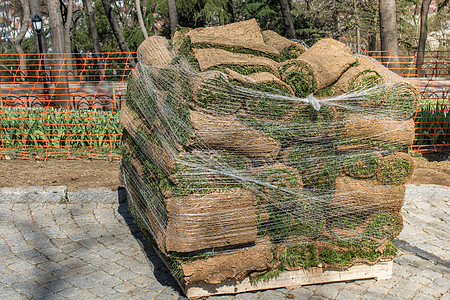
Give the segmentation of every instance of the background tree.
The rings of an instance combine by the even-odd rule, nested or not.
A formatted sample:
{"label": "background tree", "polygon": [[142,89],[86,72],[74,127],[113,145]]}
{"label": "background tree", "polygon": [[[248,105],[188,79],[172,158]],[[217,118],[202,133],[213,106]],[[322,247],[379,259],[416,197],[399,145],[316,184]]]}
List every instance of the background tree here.
{"label": "background tree", "polygon": [[19,64],[19,68],[21,72],[21,76],[22,80],[25,80],[26,70],[26,60],[24,60],[22,42],[29,28],[30,10],[28,0],[18,0],[21,6],[21,25],[20,30],[18,34],[14,39],[14,46],[18,54],[20,54],[19,59],[20,59]]}
{"label": "background tree", "polygon": [[[398,39],[397,35],[396,14],[396,9],[395,0],[379,0],[380,29],[381,51],[398,51]],[[381,61],[388,62],[390,59],[390,62],[398,62],[398,59],[394,57],[390,58],[388,57],[383,57]],[[382,55],[386,56],[386,52]]]}
{"label": "background tree", "polygon": [[167,0],[168,10],[170,22],[170,26],[171,34],[172,36],[174,34],[176,29],[178,25],[178,16],[175,0]]}
{"label": "background tree", "polygon": [[424,62],[424,54],[426,43],[428,30],[427,25],[428,14],[431,1],[432,0],[423,0],[422,2],[420,16],[420,34],[418,47],[417,64],[416,62],[417,73],[423,75],[424,71],[422,70],[422,66]]}
{"label": "background tree", "polygon": [[64,58],[64,54],[70,47],[65,45],[66,40],[65,35],[65,29],[60,8],[60,2],[57,0],[47,0],[47,7],[49,16],[49,22],[51,33],[52,51],[58,55],[51,56],[53,60],[52,64],[53,66],[52,70],[53,78],[58,78],[55,84],[54,95],[54,99],[56,100],[56,104],[61,107],[68,107],[69,103],[67,99],[69,94],[68,85],[68,81]]}
{"label": "background tree", "polygon": [[93,9],[91,0],[84,0],[84,7],[88,21],[89,25],[89,29],[92,40],[93,49],[95,53],[100,53],[101,51],[99,39],[99,35],[97,30],[97,26],[95,20],[94,11]]}
{"label": "background tree", "polygon": [[102,3],[104,8],[105,13],[118,44],[122,52],[130,52],[130,50],[125,40],[118,22],[114,12],[110,1],[108,0],[101,0]]}
{"label": "background tree", "polygon": [[140,0],[136,0],[136,7],[137,15],[139,23],[139,25],[145,39],[148,38],[148,35],[146,26],[145,26],[143,17],[141,7]]}
{"label": "background tree", "polygon": [[287,31],[288,37],[292,39],[296,39],[296,35],[289,4],[289,0],[280,0],[280,4],[283,18],[285,26]]}

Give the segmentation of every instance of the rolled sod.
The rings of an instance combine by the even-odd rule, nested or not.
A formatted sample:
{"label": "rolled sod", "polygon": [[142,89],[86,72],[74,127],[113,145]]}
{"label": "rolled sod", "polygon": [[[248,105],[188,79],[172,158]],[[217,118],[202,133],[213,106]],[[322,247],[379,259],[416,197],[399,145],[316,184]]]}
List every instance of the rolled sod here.
{"label": "rolled sod", "polygon": [[398,146],[411,146],[415,138],[415,131],[413,119],[401,121],[387,117],[381,118],[381,117],[368,114],[350,113],[345,115],[342,128],[340,130],[341,141],[345,143],[360,143],[366,141],[373,141],[390,144]]}
{"label": "rolled sod", "polygon": [[349,48],[342,43],[331,39],[322,39],[315,44],[309,49],[302,53],[298,58],[286,61],[280,64],[280,68],[283,80],[291,86],[297,97],[304,97],[311,93],[329,86],[338,80],[338,79],[350,66],[356,62],[356,58],[352,54]]}
{"label": "rolled sod", "polygon": [[192,252],[196,251],[250,243],[255,241],[257,237],[257,221],[255,211],[256,199],[252,192],[241,188],[219,191],[212,191],[208,193],[200,194],[194,194],[178,198],[170,198],[166,199],[166,207],[168,216],[166,232],[166,243],[165,247],[167,252]]}
{"label": "rolled sod", "polygon": [[406,183],[411,177],[413,173],[414,169],[414,161],[411,156],[406,153],[399,152],[388,155],[382,158],[381,157],[379,169],[376,178],[380,183],[388,185],[391,184],[400,185]]}
{"label": "rolled sod", "polygon": [[369,180],[356,179],[346,176],[338,176],[335,182],[335,186],[334,195],[331,203],[330,208],[335,209],[348,209],[349,211],[360,212],[377,209],[381,209],[399,211],[404,203],[405,189],[405,185],[385,185]]}
{"label": "rolled sod", "polygon": [[280,55],[279,60],[282,62],[287,60],[296,58],[302,54],[307,48],[301,44],[297,42],[288,39],[271,30],[266,30],[262,32],[262,34],[265,40],[266,45],[272,46],[279,51]]}
{"label": "rolled sod", "polygon": [[257,162],[262,162],[274,160],[278,156],[281,146],[280,142],[261,132],[238,121],[237,117],[231,116],[216,116],[196,111],[190,111],[190,120],[194,130],[194,136],[191,142],[192,146],[203,147],[207,147],[211,149],[223,149],[236,152],[246,156]]}
{"label": "rolled sod", "polygon": [[419,96],[417,89],[407,80],[390,71],[378,62],[369,57],[361,55],[355,55],[357,62],[344,73],[335,84],[333,88],[336,95],[340,95],[352,91],[358,91],[372,88],[372,93],[361,97],[358,101],[359,104],[370,107],[382,107],[385,114],[397,119],[406,119],[411,118],[417,108]]}

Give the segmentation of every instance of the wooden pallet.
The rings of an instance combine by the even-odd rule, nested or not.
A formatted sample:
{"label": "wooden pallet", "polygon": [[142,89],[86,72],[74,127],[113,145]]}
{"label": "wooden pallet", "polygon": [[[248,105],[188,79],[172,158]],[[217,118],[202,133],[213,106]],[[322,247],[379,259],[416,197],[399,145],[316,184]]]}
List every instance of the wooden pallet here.
{"label": "wooden pallet", "polygon": [[[303,270],[287,271],[282,272],[279,277],[264,281],[254,284],[250,282],[250,278],[246,278],[239,282],[236,281],[224,282],[217,284],[198,283],[185,285],[175,278],[186,296],[190,299],[197,299],[203,297],[214,295],[229,294],[234,294],[251,291],[263,290],[281,288],[296,288],[305,285],[357,280],[374,278],[378,280],[391,279],[393,270],[393,260],[385,260],[373,265],[363,264],[356,264],[345,270],[340,270],[317,267]],[[156,253],[161,254],[158,250],[154,245]],[[159,257],[166,263],[163,257]]]}

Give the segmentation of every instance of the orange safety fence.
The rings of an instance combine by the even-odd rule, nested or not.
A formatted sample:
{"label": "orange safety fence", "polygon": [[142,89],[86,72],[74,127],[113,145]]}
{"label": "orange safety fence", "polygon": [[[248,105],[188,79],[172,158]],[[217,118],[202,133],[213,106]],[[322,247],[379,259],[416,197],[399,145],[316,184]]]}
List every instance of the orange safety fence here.
{"label": "orange safety fence", "polygon": [[[136,64],[136,53],[81,53],[45,54],[41,56],[36,54],[0,54],[0,156],[7,155],[23,158],[43,157],[86,158],[103,158],[114,159],[120,157],[121,128],[118,119],[121,103],[125,99],[127,77]],[[401,75],[410,79],[412,83],[418,87],[421,95],[421,103],[415,116],[416,128],[416,141],[412,147],[412,151],[438,151],[450,148],[449,75],[449,51],[429,51],[424,53],[424,63],[419,73],[416,68],[417,52],[379,52],[365,52],[378,60],[386,60],[386,66]],[[448,106],[436,106],[437,101]]]}
{"label": "orange safety fence", "polygon": [[23,158],[41,157],[90,158],[120,158],[118,151],[121,140],[121,129],[118,118],[121,102],[125,98],[127,78],[136,61],[136,53],[71,53],[38,55],[34,54],[0,54],[0,155],[11,155]]}
{"label": "orange safety fence", "polygon": [[364,54],[377,60],[390,70],[410,80],[417,88],[420,94],[420,102],[414,117],[416,131],[416,135],[414,143],[411,147],[412,151],[426,152],[450,150],[450,51],[365,51]]}
{"label": "orange safety fence", "polygon": [[[422,52],[416,51],[364,51],[363,54],[371,57],[381,62],[385,67],[402,76],[408,78],[445,78],[449,79],[450,73],[450,51],[426,51]],[[421,56],[423,59],[422,63],[418,63]]]}

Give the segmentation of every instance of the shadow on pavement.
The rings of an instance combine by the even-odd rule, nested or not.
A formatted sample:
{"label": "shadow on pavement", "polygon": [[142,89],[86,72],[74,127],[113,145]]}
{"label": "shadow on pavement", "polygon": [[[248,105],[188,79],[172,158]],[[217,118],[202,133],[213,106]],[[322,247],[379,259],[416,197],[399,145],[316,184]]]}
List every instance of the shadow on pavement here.
{"label": "shadow on pavement", "polygon": [[446,260],[443,260],[439,257],[438,256],[423,250],[415,246],[410,245],[408,242],[401,240],[395,239],[394,241],[394,245],[399,248],[407,252],[412,253],[423,259],[427,260],[446,267],[450,269],[450,261]]}
{"label": "shadow on pavement", "polygon": [[134,221],[133,217],[131,213],[128,208],[127,199],[127,194],[125,188],[119,188],[118,193],[119,200],[119,204],[118,211],[130,229],[131,232],[135,238],[141,244],[146,255],[150,262],[154,267],[154,277],[161,285],[173,288],[173,289],[179,293],[181,299],[187,299],[183,296],[183,292],[172,275],[170,271],[166,266],[152,247],[149,242]]}

